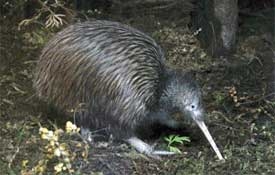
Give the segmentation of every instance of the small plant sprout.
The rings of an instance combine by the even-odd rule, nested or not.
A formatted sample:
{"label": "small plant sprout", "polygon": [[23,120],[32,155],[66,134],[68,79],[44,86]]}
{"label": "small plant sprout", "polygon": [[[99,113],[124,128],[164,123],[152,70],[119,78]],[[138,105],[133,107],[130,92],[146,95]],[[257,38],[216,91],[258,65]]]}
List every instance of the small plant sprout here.
{"label": "small plant sprout", "polygon": [[167,146],[169,150],[169,151],[179,154],[181,154],[181,150],[180,152],[179,148],[176,147],[176,144],[183,144],[185,142],[190,142],[190,141],[189,137],[183,136],[174,135],[170,135],[164,138],[166,142],[167,141],[168,142]]}

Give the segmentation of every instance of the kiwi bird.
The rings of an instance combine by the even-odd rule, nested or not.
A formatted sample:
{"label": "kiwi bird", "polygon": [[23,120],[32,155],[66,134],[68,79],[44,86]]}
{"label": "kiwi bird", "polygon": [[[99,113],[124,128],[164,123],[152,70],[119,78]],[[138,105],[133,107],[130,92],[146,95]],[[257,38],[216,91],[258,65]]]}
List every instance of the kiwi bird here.
{"label": "kiwi bird", "polygon": [[[67,27],[52,37],[43,49],[37,64],[35,75],[34,86],[39,97],[53,104],[58,108],[63,110],[74,109],[78,109],[79,104],[83,104],[81,110],[76,110],[75,115],[78,125],[81,126],[82,134],[91,129],[106,128],[110,128],[110,132],[117,138],[125,140],[140,152],[149,155],[172,154],[169,152],[156,150],[150,145],[144,142],[140,137],[138,131],[159,123],[172,127],[180,127],[182,121],[188,118],[192,119],[200,128],[216,153],[219,159],[223,159],[204,122],[203,114],[204,114],[202,103],[200,90],[196,82],[188,77],[182,70],[174,70],[169,68],[164,64],[165,60],[164,54],[161,48],[152,38],[140,31],[129,26],[116,22],[99,20],[73,24]],[[175,120],[170,114],[175,111],[180,111],[184,117],[179,120]]]}

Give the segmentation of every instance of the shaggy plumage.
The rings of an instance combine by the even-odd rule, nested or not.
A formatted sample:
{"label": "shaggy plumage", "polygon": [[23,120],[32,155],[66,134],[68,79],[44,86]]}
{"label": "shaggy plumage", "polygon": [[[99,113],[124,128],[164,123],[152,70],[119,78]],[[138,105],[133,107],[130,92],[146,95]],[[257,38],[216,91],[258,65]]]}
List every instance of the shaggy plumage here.
{"label": "shaggy plumage", "polygon": [[69,26],[54,36],[47,44],[43,50],[38,62],[35,75],[34,85],[39,97],[54,104],[61,110],[76,109],[76,118],[79,125],[84,129],[110,128],[110,131],[117,137],[126,140],[141,152],[151,154],[153,149],[148,145],[139,139],[137,131],[150,126],[155,123],[165,124],[172,127],[178,127],[181,121],[173,119],[170,114],[171,112],[180,111],[187,117],[191,118],[197,121],[203,121],[203,112],[199,89],[195,82],[184,75],[182,71],[176,70],[169,70],[164,64],[164,55],[161,49],[152,38],[141,32],[131,27],[116,22],[98,21],[79,23]]}

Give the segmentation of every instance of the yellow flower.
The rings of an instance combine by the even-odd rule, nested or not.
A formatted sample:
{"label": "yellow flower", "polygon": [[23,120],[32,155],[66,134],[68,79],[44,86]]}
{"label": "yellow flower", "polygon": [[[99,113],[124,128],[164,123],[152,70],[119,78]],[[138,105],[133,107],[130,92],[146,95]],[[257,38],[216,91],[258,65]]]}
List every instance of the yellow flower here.
{"label": "yellow flower", "polygon": [[53,148],[46,148],[48,153],[52,153],[53,152]]}
{"label": "yellow flower", "polygon": [[58,157],[62,156],[61,155],[61,150],[58,148],[57,147],[54,151],[54,155]]}
{"label": "yellow flower", "polygon": [[58,140],[58,135],[54,134],[51,138],[53,141],[57,142]]}
{"label": "yellow flower", "polygon": [[48,133],[48,129],[46,128],[41,127],[40,129],[39,127],[39,133],[42,134]]}
{"label": "yellow flower", "polygon": [[23,160],[22,163],[22,167],[24,167],[24,169],[27,165],[29,161],[27,160]]}
{"label": "yellow flower", "polygon": [[41,174],[45,171],[46,167],[47,161],[43,160],[39,160],[38,164],[31,170],[33,171],[37,174]]}
{"label": "yellow flower", "polygon": [[86,151],[83,151],[81,154],[83,158],[87,158],[88,155]]}
{"label": "yellow flower", "polygon": [[66,132],[68,133],[75,132],[79,132],[80,128],[79,128],[74,124],[72,122],[68,121],[66,124]]}
{"label": "yellow flower", "polygon": [[56,142],[52,140],[51,139],[49,143],[50,145],[51,146],[55,146],[56,144]]}
{"label": "yellow flower", "polygon": [[48,153],[47,155],[46,153],[46,157],[49,159],[52,159],[54,155],[52,153]]}
{"label": "yellow flower", "polygon": [[41,173],[45,171],[45,167],[43,166],[39,166],[35,167],[35,172],[37,173]]}
{"label": "yellow flower", "polygon": [[54,170],[58,173],[62,171],[64,164],[62,163],[58,163],[58,164],[54,166]]}
{"label": "yellow flower", "polygon": [[60,157],[61,155],[64,156],[68,156],[69,154],[69,153],[66,149],[66,144],[61,144],[59,147],[55,148],[54,153],[55,156]]}
{"label": "yellow flower", "polygon": [[82,145],[79,141],[76,145],[76,147],[81,148],[82,146]]}
{"label": "yellow flower", "polygon": [[43,133],[41,136],[42,139],[47,140],[48,140],[48,135]]}
{"label": "yellow flower", "polygon": [[69,169],[70,174],[71,173],[74,173],[74,169]]}
{"label": "yellow flower", "polygon": [[54,132],[50,130],[47,130],[47,132],[42,131],[41,134],[41,138],[45,140],[52,140],[50,139],[54,140],[58,140],[58,136],[53,134],[55,133]]}
{"label": "yellow flower", "polygon": [[72,167],[70,163],[67,163],[66,166],[66,168],[71,169]]}
{"label": "yellow flower", "polygon": [[54,136],[54,132],[50,130],[49,130],[47,135],[48,135],[49,138],[52,138]]}
{"label": "yellow flower", "polygon": [[70,160],[67,156],[65,159],[64,157],[64,162],[70,162]]}

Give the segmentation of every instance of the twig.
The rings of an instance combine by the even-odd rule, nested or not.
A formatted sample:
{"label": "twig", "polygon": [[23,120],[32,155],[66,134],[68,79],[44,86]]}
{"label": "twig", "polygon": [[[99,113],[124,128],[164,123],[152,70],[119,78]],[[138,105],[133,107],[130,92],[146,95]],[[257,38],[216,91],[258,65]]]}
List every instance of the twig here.
{"label": "twig", "polygon": [[255,103],[263,100],[267,98],[268,97],[272,96],[273,94],[275,97],[275,92],[273,93],[271,93],[260,98],[256,100],[252,101],[245,102],[241,103],[239,103],[240,105],[249,104]]}
{"label": "twig", "polygon": [[230,120],[226,117],[220,112],[216,111],[211,112],[214,114],[217,114],[225,119],[228,123],[233,124],[234,122]]}
{"label": "twig", "polygon": [[211,52],[213,56],[214,50],[216,47],[216,43],[217,41],[215,29],[212,21],[211,20],[210,24],[212,31],[212,32],[214,39],[213,38],[214,43],[213,41],[214,46],[213,48],[212,42],[211,45]]}
{"label": "twig", "polygon": [[8,164],[8,167],[11,168],[11,166],[14,160],[20,149],[20,148],[18,145],[15,152],[13,155],[10,160]]}

